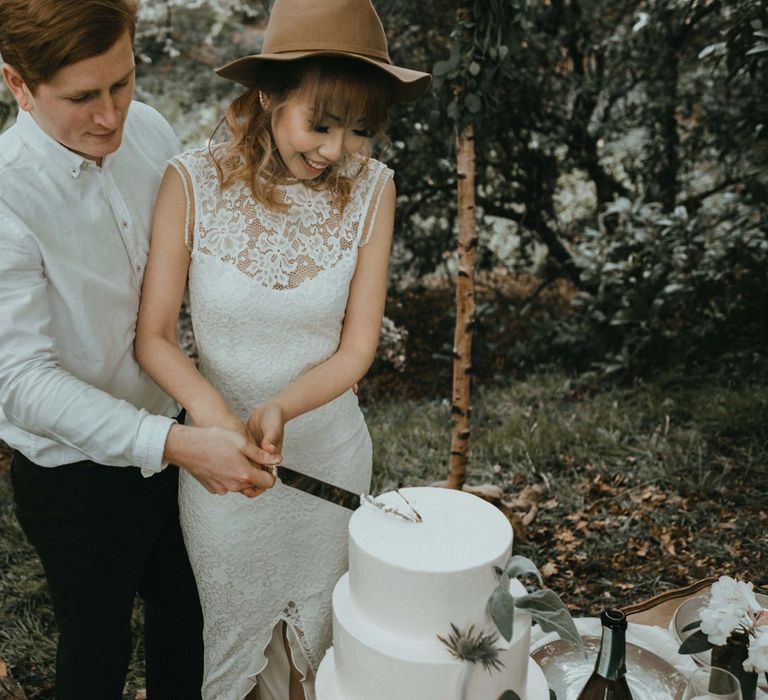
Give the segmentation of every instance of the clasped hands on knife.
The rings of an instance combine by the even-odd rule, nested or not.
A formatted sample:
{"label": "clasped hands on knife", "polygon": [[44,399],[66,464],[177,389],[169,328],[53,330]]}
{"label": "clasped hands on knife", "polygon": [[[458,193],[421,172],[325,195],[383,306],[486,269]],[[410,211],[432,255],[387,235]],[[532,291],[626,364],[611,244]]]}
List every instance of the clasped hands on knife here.
{"label": "clasped hands on knife", "polygon": [[270,468],[280,463],[284,424],[282,411],[277,403],[267,401],[254,411],[246,424],[227,408],[225,412],[192,412],[194,427],[179,425],[172,426],[166,441],[164,459],[168,462],[182,465],[211,493],[221,495],[230,492],[239,492],[250,498],[256,497],[275,484],[275,474]]}

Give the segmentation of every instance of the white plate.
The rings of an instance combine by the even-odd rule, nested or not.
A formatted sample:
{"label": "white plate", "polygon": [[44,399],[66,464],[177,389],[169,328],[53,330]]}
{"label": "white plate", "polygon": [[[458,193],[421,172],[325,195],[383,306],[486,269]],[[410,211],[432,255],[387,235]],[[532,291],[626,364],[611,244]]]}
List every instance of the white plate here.
{"label": "white plate", "polygon": [[[555,692],[557,700],[575,700],[594,668],[601,641],[599,637],[586,636],[582,638],[585,646],[585,653],[580,652],[573,643],[559,639],[544,645],[532,653],[532,658],[540,665],[550,687]],[[684,692],[686,681],[676,668],[651,652],[633,644],[627,643],[626,648],[627,681],[634,697],[644,700],[678,700]]]}

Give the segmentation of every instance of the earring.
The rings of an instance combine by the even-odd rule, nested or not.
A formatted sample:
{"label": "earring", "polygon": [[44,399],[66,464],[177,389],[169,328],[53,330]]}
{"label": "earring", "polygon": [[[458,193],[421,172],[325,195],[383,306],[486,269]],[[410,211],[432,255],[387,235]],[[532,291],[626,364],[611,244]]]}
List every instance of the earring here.
{"label": "earring", "polygon": [[259,101],[261,106],[264,111],[268,110],[270,102],[269,98],[263,91],[259,90],[258,95]]}

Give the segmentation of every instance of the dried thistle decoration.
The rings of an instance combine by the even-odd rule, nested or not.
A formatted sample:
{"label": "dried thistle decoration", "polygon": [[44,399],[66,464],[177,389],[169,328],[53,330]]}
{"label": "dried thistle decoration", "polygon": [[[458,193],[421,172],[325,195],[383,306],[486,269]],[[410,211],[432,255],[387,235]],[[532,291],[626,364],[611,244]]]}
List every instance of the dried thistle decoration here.
{"label": "dried thistle decoration", "polygon": [[361,494],[361,503],[372,505],[383,512],[403,519],[410,522],[422,522],[422,517],[406,497],[398,490],[395,491],[404,501],[410,510],[410,513],[404,512],[394,507],[379,502],[372,496],[365,494]]}
{"label": "dried thistle decoration", "polygon": [[505,666],[499,658],[499,649],[495,646],[499,636],[495,633],[485,634],[481,632],[475,633],[473,624],[466,632],[462,632],[451,622],[451,633],[447,639],[438,634],[438,639],[444,644],[455,658],[475,663],[480,663],[486,671],[490,672],[494,670],[499,671]]}

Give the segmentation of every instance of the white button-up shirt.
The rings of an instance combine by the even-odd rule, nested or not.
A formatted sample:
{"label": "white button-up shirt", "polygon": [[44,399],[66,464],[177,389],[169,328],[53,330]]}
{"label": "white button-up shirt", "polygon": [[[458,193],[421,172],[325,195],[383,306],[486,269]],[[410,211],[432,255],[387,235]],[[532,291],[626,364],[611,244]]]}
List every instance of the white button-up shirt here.
{"label": "white button-up shirt", "polygon": [[150,225],[155,196],[167,160],[181,150],[171,127],[154,109],[135,101],[129,109],[120,149],[104,158],[101,166],[70,151],[43,132],[27,112],[21,111],[15,125],[0,136],[0,438],[39,465],[56,466],[88,459],[104,465],[141,467],[145,475],[161,470],[165,441],[179,407],[138,367],[133,349],[140,290],[149,248]]}

